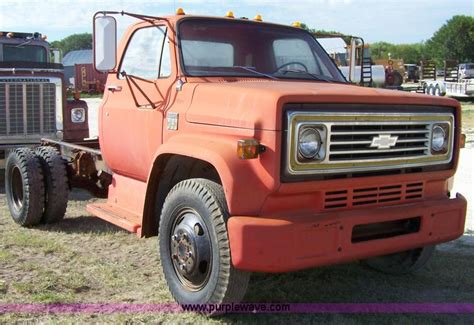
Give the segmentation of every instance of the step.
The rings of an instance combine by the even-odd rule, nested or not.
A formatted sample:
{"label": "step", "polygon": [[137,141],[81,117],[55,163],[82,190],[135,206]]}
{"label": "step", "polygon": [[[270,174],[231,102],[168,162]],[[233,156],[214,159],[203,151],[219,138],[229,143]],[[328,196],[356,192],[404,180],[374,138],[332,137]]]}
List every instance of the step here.
{"label": "step", "polygon": [[124,210],[119,207],[112,205],[108,203],[96,203],[92,204],[87,204],[87,211],[95,216],[100,218],[113,224],[121,228],[133,233],[139,233],[141,229],[141,224],[139,223],[140,217],[128,211]]}

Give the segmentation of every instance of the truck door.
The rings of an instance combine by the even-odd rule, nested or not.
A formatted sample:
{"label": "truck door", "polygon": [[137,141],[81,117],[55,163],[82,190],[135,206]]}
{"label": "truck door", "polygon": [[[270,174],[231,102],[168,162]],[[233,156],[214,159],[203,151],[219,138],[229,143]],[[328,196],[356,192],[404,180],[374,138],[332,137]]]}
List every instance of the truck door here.
{"label": "truck door", "polygon": [[127,44],[121,44],[125,49],[118,65],[117,73],[109,75],[107,82],[107,96],[104,100],[100,114],[100,141],[102,152],[109,166],[114,172],[146,181],[153,156],[162,141],[162,135],[163,113],[166,109],[173,84],[176,79],[176,74],[172,60],[174,48],[169,45],[171,37],[169,31],[166,26],[149,25],[141,26],[131,32]]}

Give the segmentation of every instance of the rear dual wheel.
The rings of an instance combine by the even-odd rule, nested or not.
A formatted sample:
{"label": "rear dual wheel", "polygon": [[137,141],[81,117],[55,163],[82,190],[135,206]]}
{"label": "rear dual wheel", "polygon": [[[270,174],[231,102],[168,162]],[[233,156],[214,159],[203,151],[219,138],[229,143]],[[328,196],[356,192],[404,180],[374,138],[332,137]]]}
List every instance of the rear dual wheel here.
{"label": "rear dual wheel", "polygon": [[43,172],[39,158],[34,153],[30,148],[19,148],[10,153],[6,161],[5,176],[5,185],[7,201],[12,218],[17,223],[22,226],[28,227],[38,225],[41,221],[43,213],[45,200],[45,190]]}
{"label": "rear dual wheel", "polygon": [[63,219],[66,211],[68,200],[69,189],[66,166],[66,161],[61,156],[58,150],[50,146],[43,146],[37,148],[35,152],[41,163],[43,171],[45,187],[45,206],[42,218],[42,222],[47,223],[52,223],[57,222]]}
{"label": "rear dual wheel", "polygon": [[216,304],[238,302],[242,299],[246,291],[250,274],[236,269],[232,266],[227,228],[228,211],[222,187],[217,183],[204,179],[189,179],[175,185],[166,198],[160,219],[159,236],[159,245],[162,268],[171,293],[178,303],[183,304],[193,303],[206,304]]}
{"label": "rear dual wheel", "polygon": [[67,206],[68,192],[68,187],[66,169],[66,163],[62,158],[57,150],[51,147],[38,147],[35,153],[30,148],[19,148],[10,153],[7,159],[5,173],[5,184],[7,201],[12,218],[15,222],[22,226],[28,227],[37,225],[41,223],[51,223],[61,220],[64,216]]}

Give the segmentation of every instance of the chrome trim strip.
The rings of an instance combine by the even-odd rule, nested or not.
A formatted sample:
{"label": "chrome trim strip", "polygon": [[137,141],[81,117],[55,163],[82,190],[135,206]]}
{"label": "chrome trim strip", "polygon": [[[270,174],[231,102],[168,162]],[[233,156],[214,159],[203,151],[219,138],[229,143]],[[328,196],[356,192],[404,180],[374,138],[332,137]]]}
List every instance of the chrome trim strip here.
{"label": "chrome trim strip", "polygon": [[9,84],[6,84],[5,87],[5,95],[6,113],[6,135],[9,135],[11,126],[10,123],[10,89]]}
{"label": "chrome trim strip", "polygon": [[[333,135],[370,135],[376,133],[379,135],[384,134],[395,134],[399,133],[408,134],[416,134],[427,133],[427,130],[395,130],[393,131],[381,131],[377,132],[373,131],[356,131],[352,132],[348,131],[342,132],[337,132],[331,134]],[[333,125],[331,124],[327,124],[331,126]],[[342,125],[340,124],[338,123],[338,125]],[[354,123],[354,125],[358,125],[356,124]],[[369,124],[365,124],[363,125],[367,125]]]}
{"label": "chrome trim strip", "polygon": [[27,85],[26,83],[22,85],[22,93],[23,99],[22,97],[23,105],[23,132],[26,136],[27,132],[28,134],[27,129],[28,129],[27,126],[28,122],[27,121]]}
{"label": "chrome trim strip", "polygon": [[[41,95],[39,99],[40,109],[40,133],[43,133],[44,131],[44,104],[43,95]],[[42,94],[43,94],[44,88],[44,84],[40,83],[42,84],[39,84],[39,93]]]}
{"label": "chrome trim strip", "polygon": [[31,72],[33,76],[34,72],[52,72],[61,73],[65,70],[61,69],[51,69],[31,68],[0,68],[0,71],[3,72],[12,72],[12,74],[15,74],[17,72]]}
{"label": "chrome trim strip", "polygon": [[427,147],[413,147],[411,148],[404,148],[386,149],[382,149],[364,150],[334,151],[329,151],[329,155],[334,154],[339,155],[344,154],[348,154],[369,153],[384,153],[397,152],[410,151],[414,151],[427,150]]}

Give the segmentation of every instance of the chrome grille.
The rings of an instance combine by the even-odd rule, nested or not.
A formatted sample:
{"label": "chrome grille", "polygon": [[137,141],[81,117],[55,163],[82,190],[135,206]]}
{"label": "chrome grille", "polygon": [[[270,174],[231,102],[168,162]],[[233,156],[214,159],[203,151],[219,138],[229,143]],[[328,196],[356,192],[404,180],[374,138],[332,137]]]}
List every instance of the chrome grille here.
{"label": "chrome grille", "polygon": [[[446,109],[446,113],[440,111],[428,113],[420,111],[411,113],[405,112],[390,112],[386,113],[374,112],[327,112],[287,111],[288,128],[286,137],[289,148],[286,152],[286,159],[287,173],[292,176],[297,175],[326,174],[368,172],[440,165],[449,164],[453,156],[455,125],[454,114]],[[311,160],[300,156],[297,148],[300,131],[307,128],[312,128],[319,131],[321,139],[321,145],[318,155]],[[447,141],[446,150],[442,152],[435,152],[431,150],[431,142],[432,130],[435,125],[443,125],[447,131]]]}
{"label": "chrome grille", "polygon": [[[398,158],[422,157],[429,154],[430,146],[429,141],[431,124],[427,123],[398,124],[364,123],[355,125],[351,124],[332,124],[330,128],[330,136],[329,149],[328,153],[330,162],[343,161],[360,161],[377,159]],[[396,144],[388,148],[382,149],[372,146],[374,139],[382,135],[396,139]]]}
{"label": "chrome grille", "polygon": [[56,125],[56,86],[54,83],[22,82],[0,82],[0,136],[19,136],[54,133]]}

